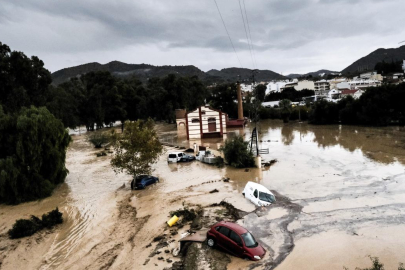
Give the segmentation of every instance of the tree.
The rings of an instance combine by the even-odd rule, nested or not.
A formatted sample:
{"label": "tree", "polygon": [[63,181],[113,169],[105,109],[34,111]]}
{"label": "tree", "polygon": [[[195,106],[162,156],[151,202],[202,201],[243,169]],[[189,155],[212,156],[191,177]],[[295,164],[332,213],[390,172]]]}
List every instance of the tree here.
{"label": "tree", "polygon": [[104,132],[95,132],[97,133],[90,134],[87,136],[87,140],[92,144],[93,144],[95,148],[101,148],[108,143],[109,143],[110,139],[110,136]]}
{"label": "tree", "polygon": [[336,103],[325,101],[327,100],[316,101],[311,112],[309,116],[309,122],[312,124],[321,124],[319,125],[332,124],[338,122],[339,118],[339,113],[338,106]]}
{"label": "tree", "polygon": [[254,96],[258,98],[257,99],[261,102],[264,102],[266,94],[267,86],[262,84],[259,84],[255,87],[254,92]]}
{"label": "tree", "polygon": [[281,115],[284,123],[288,123],[289,122],[289,118],[291,113],[291,101],[287,99],[284,99],[279,102],[280,109],[281,111]]}
{"label": "tree", "polygon": [[127,121],[125,124],[125,129],[122,135],[113,134],[113,147],[115,151],[114,157],[111,161],[111,165],[116,173],[125,172],[135,177],[136,176],[142,174],[150,174],[152,170],[151,168],[151,164],[157,161],[163,149],[158,139],[157,133],[154,129],[154,123],[150,118],[146,121],[142,120],[138,120],[134,122]]}
{"label": "tree", "polygon": [[48,87],[52,81],[50,72],[44,68],[44,64],[38,57],[34,56],[28,58],[24,53],[10,50],[8,46],[0,42],[0,102],[3,106],[3,110],[7,113],[12,112],[17,112],[24,106],[28,107],[32,105],[39,106],[44,106]]}
{"label": "tree", "polygon": [[235,102],[237,99],[237,92],[235,82],[230,84],[223,84],[215,86],[212,90],[211,95],[207,99],[208,103],[214,108],[219,109],[228,114],[230,118],[237,118],[237,103]]}
{"label": "tree", "polygon": [[254,167],[255,163],[253,155],[248,148],[248,142],[245,142],[242,136],[239,135],[225,141],[225,145],[220,148],[220,149],[224,154],[225,159],[227,163],[234,167],[239,168]]}
{"label": "tree", "polygon": [[68,171],[65,166],[66,150],[71,140],[70,136],[64,127],[61,121],[57,119],[44,107],[38,108],[32,107],[28,109],[24,108],[17,114],[5,114],[0,105],[0,203],[5,203],[14,204],[46,197],[50,195],[53,189],[59,184],[63,182],[67,175]]}

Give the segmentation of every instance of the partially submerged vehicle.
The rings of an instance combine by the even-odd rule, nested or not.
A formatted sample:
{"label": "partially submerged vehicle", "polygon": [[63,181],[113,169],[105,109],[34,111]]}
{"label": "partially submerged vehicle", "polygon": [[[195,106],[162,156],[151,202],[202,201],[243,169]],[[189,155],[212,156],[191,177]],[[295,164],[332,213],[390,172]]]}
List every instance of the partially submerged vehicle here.
{"label": "partially submerged vehicle", "polygon": [[216,160],[217,157],[213,154],[212,153],[211,151],[206,149],[206,147],[199,146],[199,151],[196,156],[196,160],[198,160],[204,163],[213,164],[215,164]]}
{"label": "partially submerged vehicle", "polygon": [[191,155],[188,155],[182,152],[170,152],[168,156],[167,161],[169,163],[186,162],[192,161],[196,159],[196,157]]}
{"label": "partially submerged vehicle", "polygon": [[265,187],[264,186],[254,182],[249,181],[246,185],[242,193],[247,199],[257,206],[267,206],[276,201],[275,197],[271,191],[270,191]]}
{"label": "partially submerged vehicle", "polygon": [[213,225],[207,233],[207,243],[209,247],[213,247],[217,246],[225,250],[235,256],[248,259],[257,261],[261,259],[265,256],[266,250],[258,243],[250,232],[246,229],[239,225],[235,223],[225,221],[221,221]]}
{"label": "partially submerged vehicle", "polygon": [[131,184],[131,188],[132,190],[139,189],[143,189],[147,186],[159,182],[159,178],[157,177],[152,176],[148,175],[139,175],[132,180]]}

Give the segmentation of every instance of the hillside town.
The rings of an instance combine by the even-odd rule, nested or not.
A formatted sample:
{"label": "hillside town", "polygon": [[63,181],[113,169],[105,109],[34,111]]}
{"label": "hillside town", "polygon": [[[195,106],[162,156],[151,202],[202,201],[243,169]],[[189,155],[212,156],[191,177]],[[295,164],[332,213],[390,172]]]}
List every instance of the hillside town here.
{"label": "hillside town", "polygon": [[[266,85],[266,95],[273,93],[280,93],[287,89],[293,89],[297,91],[306,90],[313,90],[315,95],[306,97],[303,98],[303,105],[307,102],[312,102],[318,100],[326,100],[332,102],[338,102],[342,97],[351,96],[356,99],[357,99],[364,93],[367,88],[380,86],[383,84],[391,84],[396,85],[405,82],[405,60],[403,60],[402,68],[404,72],[399,72],[387,74],[380,74],[376,71],[361,73],[357,76],[351,77],[344,76],[340,73],[329,76],[324,73],[319,73],[317,77],[311,78],[311,81],[307,78],[296,78],[288,80],[269,81],[265,82],[265,81],[258,82],[258,84]],[[254,91],[251,83],[243,83],[241,85],[243,97]],[[278,106],[278,101],[262,102],[263,107],[271,107]],[[334,77],[329,79],[323,77]]]}

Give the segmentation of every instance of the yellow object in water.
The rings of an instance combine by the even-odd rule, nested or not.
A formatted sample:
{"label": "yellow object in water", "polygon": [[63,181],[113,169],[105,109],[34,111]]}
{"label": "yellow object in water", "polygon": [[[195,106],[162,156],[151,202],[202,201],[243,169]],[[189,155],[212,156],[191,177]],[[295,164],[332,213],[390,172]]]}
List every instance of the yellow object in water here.
{"label": "yellow object in water", "polygon": [[175,214],[167,223],[170,227],[174,225],[179,219]]}

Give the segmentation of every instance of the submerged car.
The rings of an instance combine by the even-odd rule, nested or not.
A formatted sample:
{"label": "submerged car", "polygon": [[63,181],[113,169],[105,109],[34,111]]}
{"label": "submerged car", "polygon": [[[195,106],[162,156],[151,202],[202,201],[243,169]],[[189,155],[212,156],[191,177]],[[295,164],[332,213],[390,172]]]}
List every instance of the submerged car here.
{"label": "submerged car", "polygon": [[265,187],[259,184],[249,181],[246,185],[242,193],[247,199],[257,206],[267,206],[276,201],[275,197],[272,192],[271,192]]}
{"label": "submerged car", "polygon": [[152,176],[148,175],[140,175],[138,176],[132,180],[131,184],[131,188],[132,190],[139,189],[143,189],[147,186],[159,182],[159,178],[157,177]]}
{"label": "submerged car", "polygon": [[221,221],[213,225],[207,233],[207,243],[209,247],[213,247],[217,246],[225,250],[231,254],[235,256],[243,258],[257,261],[263,258],[266,252],[264,248],[257,242],[253,236],[248,230],[237,224],[230,222],[225,221]]}
{"label": "submerged car", "polygon": [[187,162],[192,161],[196,159],[195,156],[184,154],[186,153],[180,152],[172,152],[170,153],[169,154],[167,160],[168,163]]}

